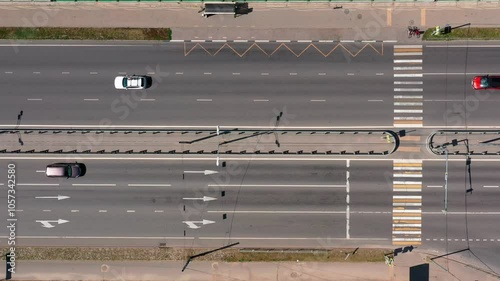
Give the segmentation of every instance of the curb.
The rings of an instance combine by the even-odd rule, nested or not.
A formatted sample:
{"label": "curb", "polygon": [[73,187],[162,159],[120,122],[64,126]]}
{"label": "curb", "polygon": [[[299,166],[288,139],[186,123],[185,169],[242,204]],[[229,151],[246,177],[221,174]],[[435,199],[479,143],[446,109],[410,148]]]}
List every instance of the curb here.
{"label": "curb", "polygon": [[168,40],[164,43],[397,43],[397,40]]}

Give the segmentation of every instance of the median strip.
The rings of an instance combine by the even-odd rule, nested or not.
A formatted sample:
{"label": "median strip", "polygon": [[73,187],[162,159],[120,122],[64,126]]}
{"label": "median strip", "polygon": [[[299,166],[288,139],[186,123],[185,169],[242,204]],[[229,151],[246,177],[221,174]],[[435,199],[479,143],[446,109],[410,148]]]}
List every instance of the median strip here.
{"label": "median strip", "polygon": [[[124,261],[131,260],[152,261],[167,260],[171,261],[180,260],[186,260],[187,257],[195,255],[199,253],[208,251],[214,249],[199,249],[171,248],[165,247],[160,244],[160,247],[140,248],[109,248],[101,247],[97,248],[85,247],[16,247],[16,260],[55,260],[78,261]],[[329,262],[384,262],[384,254],[388,253],[392,250],[382,249],[352,249],[348,248],[330,249],[259,249],[228,249],[197,258],[196,260],[232,262],[265,262],[280,261]],[[0,251],[4,252],[8,252],[8,247],[0,247]],[[3,254],[0,259],[6,259]]]}
{"label": "median strip", "polygon": [[[462,27],[460,28],[452,29],[450,33],[436,35],[432,35],[435,30],[434,28],[426,30],[422,38],[423,40],[432,41],[462,40],[464,39],[475,40],[496,40],[500,39],[500,28],[476,28]],[[441,27],[442,29],[445,27]]]}
{"label": "median strip", "polygon": [[0,27],[0,39],[23,40],[108,40],[171,40],[171,30],[168,28],[70,28],[48,27],[33,28],[21,27]]}

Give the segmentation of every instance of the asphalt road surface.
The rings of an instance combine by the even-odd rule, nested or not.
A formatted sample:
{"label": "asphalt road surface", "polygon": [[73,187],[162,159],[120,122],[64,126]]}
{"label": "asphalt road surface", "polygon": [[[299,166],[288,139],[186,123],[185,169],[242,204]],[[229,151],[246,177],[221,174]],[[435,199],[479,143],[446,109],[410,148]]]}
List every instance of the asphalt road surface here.
{"label": "asphalt road surface", "polygon": [[[303,52],[308,43],[288,43],[287,47],[278,48],[279,44],[262,43],[246,52],[251,44],[239,43],[220,49],[223,43],[205,43],[198,45],[194,43],[168,43],[170,44],[115,46],[2,46],[0,76],[4,101],[0,106],[0,123],[13,125],[20,110],[24,111],[21,124],[97,124],[109,122],[115,125],[211,125],[236,125],[275,126],[276,115],[284,111],[281,126],[392,126],[394,115],[394,94],[423,94],[423,125],[441,126],[452,125],[497,125],[496,110],[500,97],[493,92],[474,92],[469,85],[474,74],[500,73],[500,57],[496,56],[499,47],[482,45],[465,47],[428,46],[423,48],[421,78],[394,78],[395,57],[392,43],[342,43],[343,48],[331,43],[319,43]],[[149,75],[153,77],[153,87],[145,91],[126,91],[113,89],[113,77],[124,73]],[[396,80],[421,82],[422,93],[395,92]]]}
{"label": "asphalt road surface", "polygon": [[[42,172],[48,160],[16,160],[18,239],[20,245],[91,245],[95,246],[126,245],[154,246],[164,242],[171,246],[200,246],[213,247],[237,241],[244,247],[298,247],[387,246],[392,245],[393,189],[393,162],[381,160],[374,161],[342,160],[322,162],[306,161],[251,161],[227,162],[225,167],[215,167],[214,163],[191,161],[184,162],[134,161],[105,161],[87,160],[88,174],[80,179],[63,180],[46,178]],[[499,249],[498,199],[499,181],[495,178],[500,166],[499,162],[472,162],[472,193],[465,193],[469,186],[464,161],[450,161],[448,188],[448,213],[444,215],[444,176],[445,166],[443,161],[424,161],[422,172],[422,205],[421,248],[451,252],[469,246],[492,262]],[[2,186],[0,200],[6,201],[6,178]],[[7,175],[7,161],[2,161],[1,174]],[[2,229],[0,241],[3,245],[8,231]],[[205,175],[197,172],[206,170],[217,171],[217,174]],[[41,221],[48,221],[55,227],[46,229]],[[2,211],[0,220],[6,221],[8,213]],[[205,202],[200,199],[205,196],[217,199]],[[201,228],[195,229],[189,227],[190,221]],[[64,223],[51,222],[59,219],[69,221]],[[58,201],[56,196],[69,196]],[[203,226],[203,220],[212,221]]]}

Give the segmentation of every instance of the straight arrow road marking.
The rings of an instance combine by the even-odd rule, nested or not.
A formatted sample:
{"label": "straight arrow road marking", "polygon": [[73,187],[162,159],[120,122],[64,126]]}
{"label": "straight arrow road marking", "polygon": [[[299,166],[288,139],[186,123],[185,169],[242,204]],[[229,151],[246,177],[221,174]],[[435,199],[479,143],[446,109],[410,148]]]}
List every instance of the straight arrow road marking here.
{"label": "straight arrow road marking", "polygon": [[62,200],[71,198],[68,196],[64,196],[59,195],[55,196],[46,196],[34,197],[37,199],[53,199]]}
{"label": "straight arrow road marking", "polygon": [[59,219],[57,220],[36,220],[36,222],[38,222],[42,224],[42,227],[49,228],[51,228],[56,227],[50,223],[52,223],[63,224],[68,222],[70,221],[66,220]]}
{"label": "straight arrow road marking", "polygon": [[201,197],[203,198],[183,198],[183,200],[202,200],[206,202],[209,201],[217,200],[217,198],[210,197],[206,196]]}
{"label": "straight arrow road marking", "polygon": [[211,224],[215,223],[215,221],[205,220],[205,219],[201,221],[183,221],[181,222],[187,224],[188,227],[192,229],[197,229],[201,227],[196,224],[208,225],[206,224]]}
{"label": "straight arrow road marking", "polygon": [[217,171],[209,170],[205,170],[203,171],[184,171],[185,174],[191,173],[192,174],[202,174],[206,175],[215,174],[219,172]]}

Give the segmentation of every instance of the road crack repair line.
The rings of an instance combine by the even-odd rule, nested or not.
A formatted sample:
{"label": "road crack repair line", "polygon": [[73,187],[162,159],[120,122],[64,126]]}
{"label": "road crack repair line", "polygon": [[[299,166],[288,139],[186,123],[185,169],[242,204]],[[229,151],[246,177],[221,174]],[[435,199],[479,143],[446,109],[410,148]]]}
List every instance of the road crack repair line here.
{"label": "road crack repair line", "polygon": [[422,160],[393,160],[393,213],[392,236],[393,245],[421,245],[421,240],[422,212],[421,208],[422,204]]}
{"label": "road crack repair line", "polygon": [[394,127],[423,127],[423,94],[423,82],[422,80],[423,74],[422,63],[423,49],[422,45],[394,45],[394,108]]}

